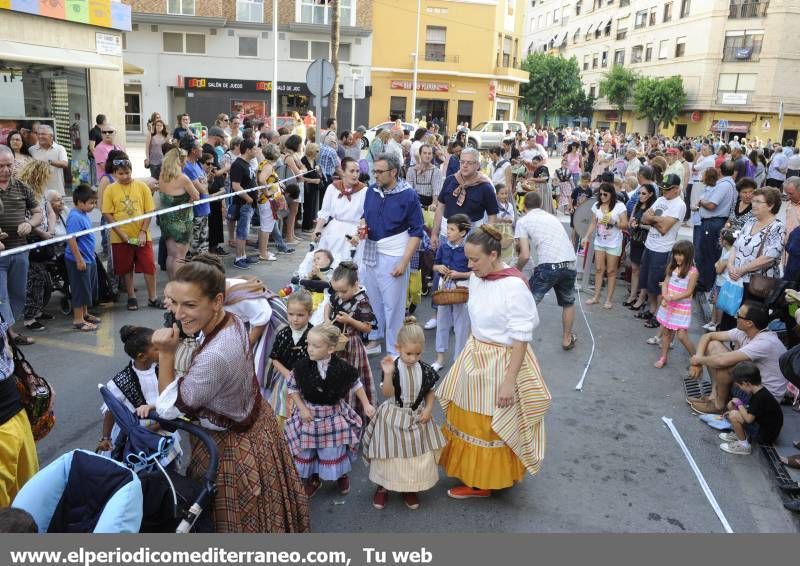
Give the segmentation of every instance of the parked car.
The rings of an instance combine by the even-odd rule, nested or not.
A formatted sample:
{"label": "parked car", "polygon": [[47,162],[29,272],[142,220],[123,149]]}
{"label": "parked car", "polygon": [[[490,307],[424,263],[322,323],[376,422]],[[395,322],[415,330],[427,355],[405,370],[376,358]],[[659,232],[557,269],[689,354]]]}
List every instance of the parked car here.
{"label": "parked car", "polygon": [[[517,131],[526,131],[526,127],[524,123],[515,121],[501,121],[493,120],[479,123],[472,129],[468,132],[467,145],[477,149],[486,149],[501,146],[502,140],[508,137],[513,137]],[[506,135],[506,130],[510,130],[510,134]]]}
{"label": "parked car", "polygon": [[[391,130],[394,126],[396,122],[384,122],[367,130],[366,134],[362,138],[361,145],[362,143],[362,149],[367,149],[379,131],[385,129]],[[411,134],[415,131],[416,127],[414,124],[403,122],[402,124],[403,130]]]}

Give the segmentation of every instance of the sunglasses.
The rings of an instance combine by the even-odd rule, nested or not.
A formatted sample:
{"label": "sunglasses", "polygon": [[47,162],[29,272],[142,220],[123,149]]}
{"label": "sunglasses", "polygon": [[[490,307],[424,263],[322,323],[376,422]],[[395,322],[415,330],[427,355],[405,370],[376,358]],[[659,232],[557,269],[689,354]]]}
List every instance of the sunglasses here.
{"label": "sunglasses", "polygon": [[131,164],[130,160],[126,159],[116,159],[111,162],[115,166],[126,166],[124,165],[130,166]]}
{"label": "sunglasses", "polygon": [[105,134],[114,134],[115,132],[115,130],[103,130],[102,133]]}

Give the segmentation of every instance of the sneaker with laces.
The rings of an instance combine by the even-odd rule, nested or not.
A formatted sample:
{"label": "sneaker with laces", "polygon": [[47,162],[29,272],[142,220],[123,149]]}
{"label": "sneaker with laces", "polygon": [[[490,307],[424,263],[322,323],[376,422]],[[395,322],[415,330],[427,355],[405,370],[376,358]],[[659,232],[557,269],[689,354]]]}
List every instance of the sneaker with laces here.
{"label": "sneaker with laces", "polygon": [[278,250],[277,253],[281,255],[290,255],[296,252],[294,248],[286,248],[282,250]]}
{"label": "sneaker with laces", "polygon": [[388,497],[388,491],[387,491],[381,487],[378,487],[373,497],[372,503],[374,508],[381,510],[385,507]]}
{"label": "sneaker with laces", "polygon": [[731,432],[721,432],[718,436],[720,439],[726,442],[735,442],[739,440],[735,433]]}
{"label": "sneaker with laces", "polygon": [[[646,340],[646,343],[652,345],[660,346],[661,344],[661,339],[660,335],[656,335]],[[670,344],[669,349],[673,349],[674,347],[674,339]]]}
{"label": "sneaker with laces", "polygon": [[350,481],[348,475],[345,474],[337,480],[337,484],[339,491],[341,495],[345,495],[349,493],[350,489]]}
{"label": "sneaker with laces", "polygon": [[214,254],[220,256],[227,256],[231,253],[226,250],[220,245],[221,246],[217,246],[212,252]]}
{"label": "sneaker with laces", "polygon": [[242,258],[244,259],[240,259],[233,262],[233,266],[236,268],[240,269],[247,270],[250,268],[248,263],[246,259]]}
{"label": "sneaker with laces", "polygon": [[738,455],[747,455],[751,454],[751,446],[748,444],[746,445],[741,441],[738,440],[734,442],[728,442],[720,444],[720,449],[728,453]]}
{"label": "sneaker with laces", "polygon": [[247,263],[250,264],[255,264],[259,263],[259,260],[257,256],[247,256],[246,259]]}
{"label": "sneaker with laces", "polygon": [[409,492],[407,493],[403,493],[402,497],[405,504],[409,509],[415,510],[419,508],[419,503],[418,494],[415,492]]}
{"label": "sneaker with laces", "polygon": [[716,330],[716,326],[717,325],[712,322],[710,322],[702,326],[703,329],[710,332],[715,332]]}
{"label": "sneaker with laces", "polygon": [[424,328],[424,329],[428,330],[435,329],[437,326],[437,320],[435,317],[430,319],[425,323]]}

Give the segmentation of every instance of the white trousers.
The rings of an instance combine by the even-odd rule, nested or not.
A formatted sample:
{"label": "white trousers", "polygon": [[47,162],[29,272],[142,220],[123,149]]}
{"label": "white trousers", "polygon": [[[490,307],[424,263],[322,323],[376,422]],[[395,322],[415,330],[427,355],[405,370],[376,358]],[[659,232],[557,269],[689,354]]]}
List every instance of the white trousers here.
{"label": "white trousers", "polygon": [[397,355],[395,344],[397,336],[403,325],[410,270],[407,268],[404,274],[398,277],[393,277],[391,273],[402,258],[377,253],[377,264],[373,267],[364,266],[362,280],[371,305],[377,319],[377,330],[372,331],[369,335],[370,340],[379,340],[385,337],[386,341],[386,351],[393,356]]}
{"label": "white trousers", "polygon": [[453,354],[453,358],[457,357],[463,349],[470,333],[470,321],[466,302],[465,304],[447,305],[441,305],[437,307],[436,314],[437,323],[436,334],[436,353],[443,353],[448,351],[451,330],[453,330],[455,335],[455,348]]}

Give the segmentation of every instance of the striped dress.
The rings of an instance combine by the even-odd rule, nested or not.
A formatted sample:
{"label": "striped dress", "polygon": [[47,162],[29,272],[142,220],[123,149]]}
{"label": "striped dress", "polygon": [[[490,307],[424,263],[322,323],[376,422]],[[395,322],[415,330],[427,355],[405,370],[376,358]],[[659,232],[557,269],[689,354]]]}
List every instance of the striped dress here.
{"label": "striped dress", "polygon": [[389,491],[414,493],[432,488],[438,481],[437,460],[446,443],[444,436],[432,419],[423,425],[418,421],[425,406],[424,399],[416,410],[411,409],[419,395],[423,380],[423,372],[429,376],[436,373],[429,365],[419,362],[410,368],[406,364],[396,361],[395,366],[400,387],[400,406],[393,397],[383,402],[365,430],[362,440],[362,453],[370,468],[369,476],[371,481]]}
{"label": "striped dress", "polygon": [[[656,316],[658,322],[664,327],[670,330],[684,330],[689,328],[691,321],[691,316],[692,298],[688,297],[677,301],[669,301],[666,306],[661,305]],[[697,273],[697,269],[693,265],[688,272],[686,277],[680,277],[677,267],[672,273],[668,283],[668,291],[670,294],[685,293],[689,285],[690,274]]]}

